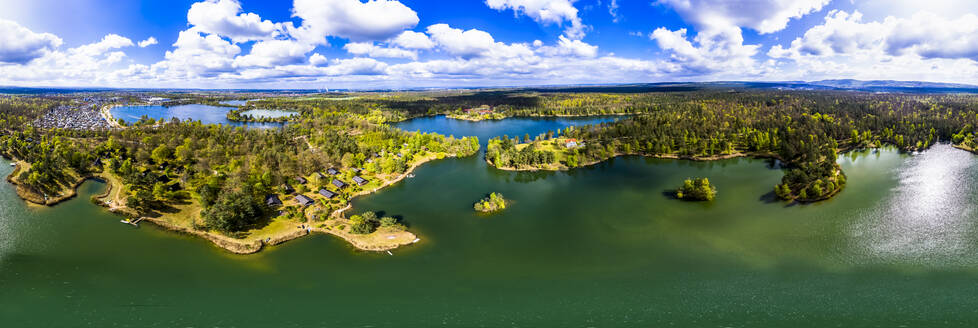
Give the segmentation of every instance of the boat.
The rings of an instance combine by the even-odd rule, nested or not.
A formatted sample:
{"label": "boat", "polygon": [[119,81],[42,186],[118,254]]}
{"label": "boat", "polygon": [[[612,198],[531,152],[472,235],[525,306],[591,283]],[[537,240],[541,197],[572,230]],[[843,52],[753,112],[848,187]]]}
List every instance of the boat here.
{"label": "boat", "polygon": [[393,256],[392,252],[388,250],[387,253],[392,256]]}
{"label": "boat", "polygon": [[16,166],[16,163],[12,163],[14,162],[10,163],[11,168],[12,167]]}

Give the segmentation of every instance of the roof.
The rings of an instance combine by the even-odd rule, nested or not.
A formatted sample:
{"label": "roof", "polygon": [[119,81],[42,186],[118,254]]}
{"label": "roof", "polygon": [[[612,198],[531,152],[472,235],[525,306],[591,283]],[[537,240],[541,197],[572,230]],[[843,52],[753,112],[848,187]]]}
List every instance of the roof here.
{"label": "roof", "polygon": [[270,194],[265,198],[266,205],[273,206],[282,205],[282,203],[278,196],[274,194]]}
{"label": "roof", "polygon": [[335,175],[339,173],[336,169],[332,168],[331,168],[327,170],[327,173],[330,175]]}
{"label": "roof", "polygon": [[336,194],[326,189],[322,189],[320,190],[319,191],[319,195],[320,194],[328,199],[330,199],[336,196]]}
{"label": "roof", "polygon": [[296,179],[300,184],[304,184],[308,182],[307,181],[304,177],[297,177]]}
{"label": "roof", "polygon": [[354,178],[353,176],[353,181],[359,184],[363,184],[367,183],[367,180],[359,176],[355,176]]}
{"label": "roof", "polygon": [[342,188],[346,186],[346,183],[343,182],[339,180],[335,179],[333,179],[332,182],[333,185],[337,187]]}
{"label": "roof", "polygon": [[301,204],[301,205],[306,206],[313,204],[313,200],[308,197],[304,195],[299,195],[295,197],[295,200]]}
{"label": "roof", "polygon": [[282,188],[285,192],[291,194],[293,191],[294,193],[294,188],[288,184],[284,184],[283,183]]}

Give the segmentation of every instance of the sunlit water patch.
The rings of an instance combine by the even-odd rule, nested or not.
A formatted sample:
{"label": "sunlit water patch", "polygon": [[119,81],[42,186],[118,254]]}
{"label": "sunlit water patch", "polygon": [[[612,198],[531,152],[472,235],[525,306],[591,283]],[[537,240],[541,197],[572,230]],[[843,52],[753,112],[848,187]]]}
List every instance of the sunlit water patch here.
{"label": "sunlit water patch", "polygon": [[854,240],[869,257],[885,262],[897,262],[915,264],[969,265],[978,264],[974,218],[976,214],[976,200],[975,183],[978,176],[978,162],[972,154],[944,145],[938,145],[929,150],[909,158],[891,172],[898,181],[887,197],[859,212],[851,229]]}

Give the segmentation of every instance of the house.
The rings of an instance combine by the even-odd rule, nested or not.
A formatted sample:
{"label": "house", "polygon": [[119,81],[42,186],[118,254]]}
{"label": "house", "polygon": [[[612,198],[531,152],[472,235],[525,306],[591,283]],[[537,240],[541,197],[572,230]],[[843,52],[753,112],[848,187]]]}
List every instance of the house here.
{"label": "house", "polygon": [[329,199],[331,199],[336,196],[336,194],[326,189],[323,189],[319,190],[319,194],[320,194],[326,198]]}
{"label": "house", "polygon": [[270,194],[266,196],[265,202],[267,206],[272,207],[278,207],[282,205],[283,204],[281,200],[279,199],[277,195],[273,194]]}
{"label": "house", "polygon": [[354,176],[353,179],[354,182],[361,186],[367,184],[368,182],[369,181],[359,176]]}
{"label": "house", "polygon": [[583,142],[580,142],[580,143],[575,139],[568,139],[565,144],[565,147],[569,149],[581,147],[583,146]]}
{"label": "house", "polygon": [[342,188],[341,189],[346,187],[346,184],[343,182],[337,179],[333,179],[332,182],[332,184],[338,188]]}
{"label": "house", "polygon": [[310,198],[304,195],[299,195],[295,197],[295,199],[300,205],[305,206],[309,206],[314,204],[314,201]]}
{"label": "house", "polygon": [[327,174],[330,175],[335,175],[339,174],[339,170],[338,172],[335,168],[331,168],[327,170]]}
{"label": "house", "polygon": [[282,184],[280,188],[286,194],[291,194],[295,191],[293,187],[292,187],[288,184]]}
{"label": "house", "polygon": [[296,180],[299,184],[306,184],[309,182],[303,177],[297,177]]}
{"label": "house", "polygon": [[324,175],[324,174],[320,172],[315,172],[316,176],[320,179],[322,179],[326,177],[326,175]]}

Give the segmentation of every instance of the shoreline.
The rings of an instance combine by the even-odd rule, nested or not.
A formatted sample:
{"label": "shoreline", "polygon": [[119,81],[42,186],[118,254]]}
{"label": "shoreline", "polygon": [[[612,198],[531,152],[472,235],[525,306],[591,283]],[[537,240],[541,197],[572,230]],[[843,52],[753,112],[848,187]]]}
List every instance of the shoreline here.
{"label": "shoreline", "polygon": [[100,110],[102,116],[112,128],[122,129],[126,127],[119,124],[111,113],[111,109],[122,105],[114,104],[110,105],[103,106]]}

